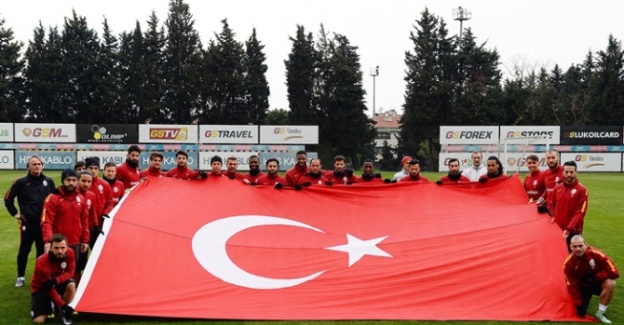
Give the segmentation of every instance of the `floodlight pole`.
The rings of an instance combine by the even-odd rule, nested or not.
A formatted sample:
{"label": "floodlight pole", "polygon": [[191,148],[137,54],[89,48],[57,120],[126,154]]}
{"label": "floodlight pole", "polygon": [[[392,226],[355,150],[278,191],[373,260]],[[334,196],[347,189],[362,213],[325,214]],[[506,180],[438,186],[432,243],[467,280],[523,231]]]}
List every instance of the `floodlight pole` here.
{"label": "floodlight pole", "polygon": [[453,9],[453,18],[454,20],[458,20],[460,22],[460,26],[459,41],[461,42],[463,30],[463,21],[466,21],[471,19],[471,12],[466,9],[465,9],[460,6],[458,9]]}
{"label": "floodlight pole", "polygon": [[373,96],[372,117],[375,118],[376,114],[375,115],[375,110],[376,106],[375,105],[376,85],[376,77],[379,76],[379,66],[376,66],[376,68],[370,70],[370,76],[374,77],[373,78]]}

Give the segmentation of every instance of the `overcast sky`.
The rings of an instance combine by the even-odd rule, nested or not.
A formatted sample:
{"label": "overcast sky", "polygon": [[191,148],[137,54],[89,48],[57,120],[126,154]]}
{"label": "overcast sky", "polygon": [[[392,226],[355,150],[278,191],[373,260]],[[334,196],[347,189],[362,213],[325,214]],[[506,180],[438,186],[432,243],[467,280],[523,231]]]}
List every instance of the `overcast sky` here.
{"label": "overcast sky", "polygon": [[[588,50],[597,51],[606,49],[609,34],[613,34],[621,42],[624,38],[624,0],[588,1],[573,0],[525,1],[446,0],[426,1],[419,0],[401,1],[331,0],[223,0],[219,1],[199,0],[186,0],[195,19],[195,25],[204,46],[222,29],[221,19],[227,18],[239,41],[243,42],[250,37],[252,28],[256,28],[258,38],[265,47],[268,68],[267,77],[271,91],[270,108],[288,108],[284,62],[292,48],[289,37],[295,35],[297,24],[302,25],[317,38],[320,24],[324,24],[326,30],[347,36],[353,46],[357,46],[363,73],[363,83],[367,94],[366,99],[370,115],[373,104],[373,78],[369,75],[372,68],[379,66],[375,95],[376,111],[392,109],[402,110],[405,88],[405,52],[414,50],[409,35],[424,9],[443,18],[452,34],[459,34],[459,22],[453,20],[453,10],[461,6],[471,12],[472,19],[463,23],[465,28],[471,27],[479,44],[486,41],[488,49],[496,48],[501,56],[501,69],[506,75],[516,63],[530,67],[545,66],[551,70],[557,62],[564,71],[572,64],[582,63]],[[147,18],[154,10],[162,23],[167,17],[169,0],[25,0],[13,1],[3,0],[0,9],[0,17],[6,20],[5,27],[12,28],[16,38],[27,44],[40,20],[45,27],[56,26],[62,29],[64,17],[70,17],[73,9],[81,16],[86,16],[88,24],[101,35],[103,17],[107,18],[110,26],[115,34],[132,30],[137,19],[145,31]]]}

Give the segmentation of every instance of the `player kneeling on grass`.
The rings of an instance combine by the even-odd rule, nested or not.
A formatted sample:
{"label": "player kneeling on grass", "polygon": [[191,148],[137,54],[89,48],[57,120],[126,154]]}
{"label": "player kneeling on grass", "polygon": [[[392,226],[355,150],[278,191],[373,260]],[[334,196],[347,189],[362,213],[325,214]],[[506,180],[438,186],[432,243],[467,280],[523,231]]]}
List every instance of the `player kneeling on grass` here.
{"label": "player kneeling on grass", "polygon": [[66,237],[63,234],[57,233],[52,236],[50,249],[48,253],[41,256],[37,259],[35,268],[31,282],[31,316],[34,323],[40,324],[44,323],[52,312],[51,301],[57,307],[62,319],[64,325],[71,324],[71,317],[74,310],[69,305],[74,298],[76,290],[76,286],[72,278],[75,270],[75,258],[73,250],[68,246]]}
{"label": "player kneeling on grass", "polygon": [[574,235],[570,242],[570,247],[571,253],[564,263],[564,272],[566,279],[568,290],[573,299],[577,309],[577,313],[579,317],[585,317],[592,295],[596,295],[600,297],[599,307],[594,316],[603,323],[611,323],[605,313],[608,306],[613,296],[616,283],[615,279],[619,278],[619,272],[613,261],[605,254],[601,251],[595,248],[587,246],[582,235]]}

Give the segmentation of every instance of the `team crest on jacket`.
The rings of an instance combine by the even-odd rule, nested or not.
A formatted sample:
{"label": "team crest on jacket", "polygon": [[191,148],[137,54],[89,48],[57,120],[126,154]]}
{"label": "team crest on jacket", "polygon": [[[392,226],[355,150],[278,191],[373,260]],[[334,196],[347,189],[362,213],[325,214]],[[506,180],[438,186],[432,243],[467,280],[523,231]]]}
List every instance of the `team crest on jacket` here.
{"label": "team crest on jacket", "polygon": [[101,192],[99,193],[103,193],[103,187],[100,183],[100,185],[98,185],[98,190]]}
{"label": "team crest on jacket", "polygon": [[113,191],[116,193],[118,192],[118,188],[116,187],[112,189],[114,190]]}
{"label": "team crest on jacket", "polygon": [[79,205],[81,202],[81,201],[80,197],[76,197],[76,200]]}
{"label": "team crest on jacket", "polygon": [[533,182],[533,186],[536,186],[537,184],[537,180],[534,180]]}
{"label": "team crest on jacket", "polygon": [[91,207],[91,200],[89,199],[87,199],[87,203],[86,201],[88,207]]}
{"label": "team crest on jacket", "polygon": [[558,176],[555,178],[555,182],[558,183],[559,183],[559,179],[560,180]]}
{"label": "team crest on jacket", "polygon": [[572,189],[571,193],[571,197],[573,197],[577,192],[577,190],[576,189]]}
{"label": "team crest on jacket", "polygon": [[45,186],[49,185],[47,184],[49,183],[45,180],[43,180],[42,184]]}
{"label": "team crest on jacket", "polygon": [[65,269],[67,267],[67,263],[66,262],[62,262],[60,265],[62,269]]}

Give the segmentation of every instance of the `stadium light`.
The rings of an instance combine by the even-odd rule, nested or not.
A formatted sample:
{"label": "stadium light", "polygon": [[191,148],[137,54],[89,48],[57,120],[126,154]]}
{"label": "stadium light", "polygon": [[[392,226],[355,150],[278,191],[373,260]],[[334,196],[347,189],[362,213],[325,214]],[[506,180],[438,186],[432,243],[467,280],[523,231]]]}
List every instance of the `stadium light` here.
{"label": "stadium light", "polygon": [[456,9],[453,9],[453,18],[454,20],[458,20],[460,23],[460,29],[459,40],[460,42],[462,38],[463,26],[463,21],[466,21],[471,19],[471,12],[466,9],[465,9],[460,6]]}
{"label": "stadium light", "polygon": [[376,68],[370,70],[370,76],[374,77],[373,78],[373,103],[372,116],[374,119],[376,115],[375,112],[375,99],[376,85],[375,80],[376,82],[376,77],[379,76],[379,66],[376,66]]}

